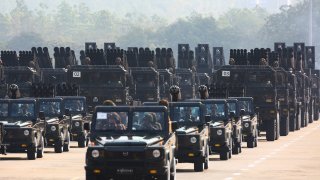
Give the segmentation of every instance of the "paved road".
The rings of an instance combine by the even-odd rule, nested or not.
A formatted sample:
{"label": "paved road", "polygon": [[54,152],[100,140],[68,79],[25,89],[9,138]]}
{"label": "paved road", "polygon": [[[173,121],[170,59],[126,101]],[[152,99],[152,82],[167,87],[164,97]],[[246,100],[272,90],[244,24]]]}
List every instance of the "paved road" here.
{"label": "paved road", "polygon": [[[193,172],[193,164],[178,164],[177,169],[177,179],[190,180],[198,179],[205,180],[211,180],[215,179],[219,180],[246,179],[274,179],[320,179],[320,122],[315,122],[307,127],[281,138],[277,141],[273,142],[269,142],[265,141],[263,136],[259,141],[258,148],[250,149],[244,148],[241,154],[237,155],[233,155],[232,159],[227,161],[220,161],[216,155],[211,156],[209,169],[201,173],[197,173]],[[26,160],[26,154],[9,154],[5,156],[0,155],[0,179],[22,179],[47,180],[52,179],[81,180],[85,179],[84,174],[84,162],[85,148],[74,148],[68,153],[57,154],[53,153],[53,149],[47,149],[44,158],[33,161]]]}

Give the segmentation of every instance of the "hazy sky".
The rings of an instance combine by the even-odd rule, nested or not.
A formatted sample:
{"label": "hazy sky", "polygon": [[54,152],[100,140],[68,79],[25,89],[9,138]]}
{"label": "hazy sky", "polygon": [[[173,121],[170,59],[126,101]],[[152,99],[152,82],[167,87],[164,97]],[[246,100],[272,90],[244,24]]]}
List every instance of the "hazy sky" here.
{"label": "hazy sky", "polygon": [[[103,9],[111,11],[111,12],[119,15],[124,16],[128,13],[139,13],[151,16],[155,14],[166,19],[171,22],[179,18],[187,16],[194,12],[205,15],[215,16],[216,17],[220,15],[230,9],[238,7],[241,8],[253,8],[258,4],[262,7],[267,9],[271,13],[278,11],[281,5],[289,4],[293,4],[297,2],[303,0],[67,0],[65,1],[71,4],[75,4],[84,3],[89,7],[91,11],[103,10]],[[49,10],[54,11],[58,4],[65,0],[25,0],[25,1],[30,9],[35,9],[39,8],[39,3],[45,4]],[[0,11],[4,13],[8,12],[15,7],[15,0],[1,0]]]}

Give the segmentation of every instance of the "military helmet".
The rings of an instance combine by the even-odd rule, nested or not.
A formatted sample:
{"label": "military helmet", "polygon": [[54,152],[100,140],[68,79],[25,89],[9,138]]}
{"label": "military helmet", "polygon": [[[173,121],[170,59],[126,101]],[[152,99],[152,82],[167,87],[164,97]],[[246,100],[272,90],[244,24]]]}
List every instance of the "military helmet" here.
{"label": "military helmet", "polygon": [[163,99],[159,101],[159,105],[162,105],[168,107],[169,106],[169,102],[165,99]]}
{"label": "military helmet", "polygon": [[13,84],[12,83],[9,87],[10,90],[18,90],[19,89],[18,86],[19,85]]}
{"label": "military helmet", "polygon": [[103,105],[112,106],[116,106],[116,104],[111,100],[105,100],[103,103]]}
{"label": "military helmet", "polygon": [[200,85],[198,89],[199,92],[204,92],[208,90],[206,85]]}
{"label": "military helmet", "polygon": [[169,90],[171,94],[178,94],[180,92],[180,88],[176,85],[172,85],[174,86],[171,86]]}

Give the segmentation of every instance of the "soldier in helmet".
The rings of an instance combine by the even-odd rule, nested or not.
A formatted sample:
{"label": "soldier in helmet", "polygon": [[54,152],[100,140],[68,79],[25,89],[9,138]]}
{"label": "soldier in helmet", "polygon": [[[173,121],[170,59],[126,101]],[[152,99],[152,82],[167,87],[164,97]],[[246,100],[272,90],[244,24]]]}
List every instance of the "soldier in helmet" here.
{"label": "soldier in helmet", "polygon": [[103,105],[110,106],[116,106],[116,104],[111,100],[105,100],[103,103]]}
{"label": "soldier in helmet", "polygon": [[235,60],[232,58],[230,58],[229,63],[229,65],[235,65]]}

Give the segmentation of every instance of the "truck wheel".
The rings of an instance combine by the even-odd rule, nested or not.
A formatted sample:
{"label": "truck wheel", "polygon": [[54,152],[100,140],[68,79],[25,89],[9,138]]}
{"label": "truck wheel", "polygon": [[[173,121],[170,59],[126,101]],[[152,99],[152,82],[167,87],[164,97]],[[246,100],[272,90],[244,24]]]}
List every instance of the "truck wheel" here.
{"label": "truck wheel", "polygon": [[289,130],[292,132],[294,132],[296,128],[296,124],[295,119],[296,118],[292,117],[291,116],[289,126]]}
{"label": "truck wheel", "polygon": [[44,149],[44,139],[42,135],[41,136],[40,143],[38,148],[37,149],[37,158],[42,158],[43,157]]}
{"label": "truck wheel", "polygon": [[220,152],[220,160],[228,160],[229,158],[229,151],[225,152]]}
{"label": "truck wheel", "polygon": [[280,130],[280,136],[287,136],[289,133],[289,119],[287,116],[285,119],[281,119]]}
{"label": "truck wheel", "polygon": [[27,149],[27,159],[30,160],[35,160],[37,156],[37,140],[38,139],[34,138],[34,145],[33,145]]}
{"label": "truck wheel", "polygon": [[173,163],[172,161],[172,166],[170,172],[170,180],[176,180],[176,159],[174,158],[172,159]]}
{"label": "truck wheel", "polygon": [[276,124],[275,120],[271,121],[267,121],[266,124],[266,137],[267,141],[274,141],[276,138]]}
{"label": "truck wheel", "polygon": [[202,172],[204,169],[203,163],[204,164],[202,161],[197,161],[195,162],[194,163],[194,171],[197,172]]}
{"label": "truck wheel", "polygon": [[66,138],[63,145],[63,151],[65,152],[69,152],[70,146],[70,133],[68,132],[66,136]]}

